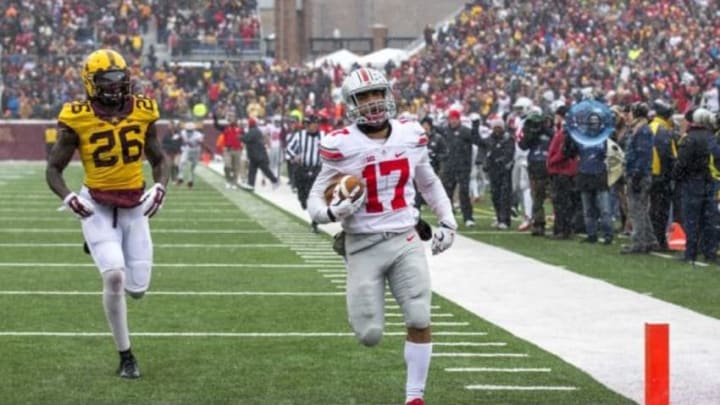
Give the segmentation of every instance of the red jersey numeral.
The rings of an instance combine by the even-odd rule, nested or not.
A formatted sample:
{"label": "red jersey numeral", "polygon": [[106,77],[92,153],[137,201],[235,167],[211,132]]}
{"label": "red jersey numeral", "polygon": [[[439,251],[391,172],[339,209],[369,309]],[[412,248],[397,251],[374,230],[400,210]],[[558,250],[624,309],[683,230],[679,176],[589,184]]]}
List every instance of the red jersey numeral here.
{"label": "red jersey numeral", "polygon": [[350,133],[350,132],[347,128],[343,128],[331,132],[327,135],[331,136],[344,135],[349,135]]}
{"label": "red jersey numeral", "polygon": [[362,175],[366,183],[367,192],[366,211],[369,213],[376,213],[381,212],[385,209],[379,199],[377,179],[378,173],[376,166],[379,170],[379,176],[387,176],[395,171],[399,171],[400,175],[397,183],[394,188],[394,195],[391,204],[391,209],[395,210],[407,207],[407,203],[404,196],[404,191],[410,175],[410,170],[408,158],[395,160],[383,161],[377,164],[371,164],[366,166],[362,171]]}

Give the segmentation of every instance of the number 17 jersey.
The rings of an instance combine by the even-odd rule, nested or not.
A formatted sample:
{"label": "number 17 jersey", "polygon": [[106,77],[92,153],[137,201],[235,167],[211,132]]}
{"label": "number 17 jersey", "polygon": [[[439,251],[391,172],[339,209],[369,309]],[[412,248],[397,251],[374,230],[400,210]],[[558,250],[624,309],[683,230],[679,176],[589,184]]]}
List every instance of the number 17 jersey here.
{"label": "number 17 jersey", "polygon": [[100,118],[93,109],[89,101],[71,102],[64,105],[58,117],[58,124],[66,126],[77,134],[79,141],[79,153],[85,173],[84,184],[91,189],[104,190],[134,190],[141,189],[144,183],[143,168],[143,154],[146,134],[149,128],[160,116],[155,100],[140,95],[132,95],[128,101],[131,105],[127,116]]}
{"label": "number 17 jersey", "polygon": [[424,130],[417,122],[401,121],[392,119],[390,123],[391,131],[388,138],[379,140],[369,138],[354,125],[332,132],[324,136],[321,141],[320,153],[323,160],[323,172],[317,181],[327,183],[315,185],[322,191],[331,177],[339,173],[355,175],[362,179],[366,187],[366,200],[364,206],[342,222],[345,231],[351,233],[402,232],[415,226],[417,220],[414,207],[415,191],[413,181],[416,177],[418,166],[430,165],[426,146],[429,141]]}

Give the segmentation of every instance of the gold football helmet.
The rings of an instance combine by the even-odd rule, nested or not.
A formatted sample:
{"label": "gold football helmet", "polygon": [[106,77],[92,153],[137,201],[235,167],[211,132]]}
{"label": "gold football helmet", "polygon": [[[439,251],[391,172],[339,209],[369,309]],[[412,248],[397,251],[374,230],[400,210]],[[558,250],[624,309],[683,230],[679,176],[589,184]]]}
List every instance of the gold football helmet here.
{"label": "gold football helmet", "polygon": [[126,97],[130,94],[130,73],[126,62],[120,53],[110,49],[101,49],[91,53],[87,57],[81,74],[86,91],[88,99],[97,101],[103,104],[110,105],[116,105],[121,104]]}

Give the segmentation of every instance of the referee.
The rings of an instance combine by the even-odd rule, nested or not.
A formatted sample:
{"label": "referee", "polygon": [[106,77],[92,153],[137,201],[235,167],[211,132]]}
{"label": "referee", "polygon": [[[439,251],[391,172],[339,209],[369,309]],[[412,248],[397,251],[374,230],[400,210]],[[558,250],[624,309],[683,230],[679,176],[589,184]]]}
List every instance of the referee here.
{"label": "referee", "polygon": [[[319,117],[316,115],[307,115],[304,121],[305,128],[293,134],[288,143],[286,149],[286,153],[295,168],[294,173],[294,184],[297,189],[298,198],[303,209],[307,209],[307,201],[311,187],[321,168],[321,162],[319,152],[319,148],[321,137],[325,134],[319,128]],[[312,232],[318,233],[317,223],[312,221]]]}

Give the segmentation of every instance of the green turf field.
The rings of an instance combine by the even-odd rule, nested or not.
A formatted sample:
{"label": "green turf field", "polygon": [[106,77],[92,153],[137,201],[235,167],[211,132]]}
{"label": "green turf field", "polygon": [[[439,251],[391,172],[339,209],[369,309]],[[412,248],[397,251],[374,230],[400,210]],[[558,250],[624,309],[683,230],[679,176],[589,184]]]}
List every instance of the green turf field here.
{"label": "green turf field", "polygon": [[[404,396],[403,328],[398,309],[388,296],[385,340],[373,350],[360,346],[352,336],[345,316],[343,263],[330,251],[330,237],[311,234],[304,224],[246,192],[221,190],[222,178],[209,183],[199,180],[193,190],[171,186],[165,207],[151,222],[156,253],[150,293],[140,301],[128,300],[131,340],[144,377],[132,382],[116,378],[117,357],[102,310],[100,277],[90,258],[82,252],[79,222],[66,212],[57,212],[60,202],[45,185],[43,164],[0,163],[0,381],[0,404],[251,404],[258,405],[403,404]],[[428,405],[497,404],[624,404],[632,402],[612,392],[576,368],[435,295],[433,299],[434,354],[426,396]],[[491,243],[511,245],[519,251],[557,264],[562,257],[551,255],[546,248],[511,242],[526,235],[476,236]],[[627,270],[629,282],[640,285],[652,276],[651,269]],[[72,165],[65,174],[74,189],[80,188],[81,167]],[[664,272],[692,272],[679,266],[657,269]],[[658,280],[644,288],[659,295],[652,287],[665,285]],[[680,288],[673,285],[661,291],[667,295]],[[597,277],[614,275],[609,268]],[[589,265],[576,271],[593,271]]]}

